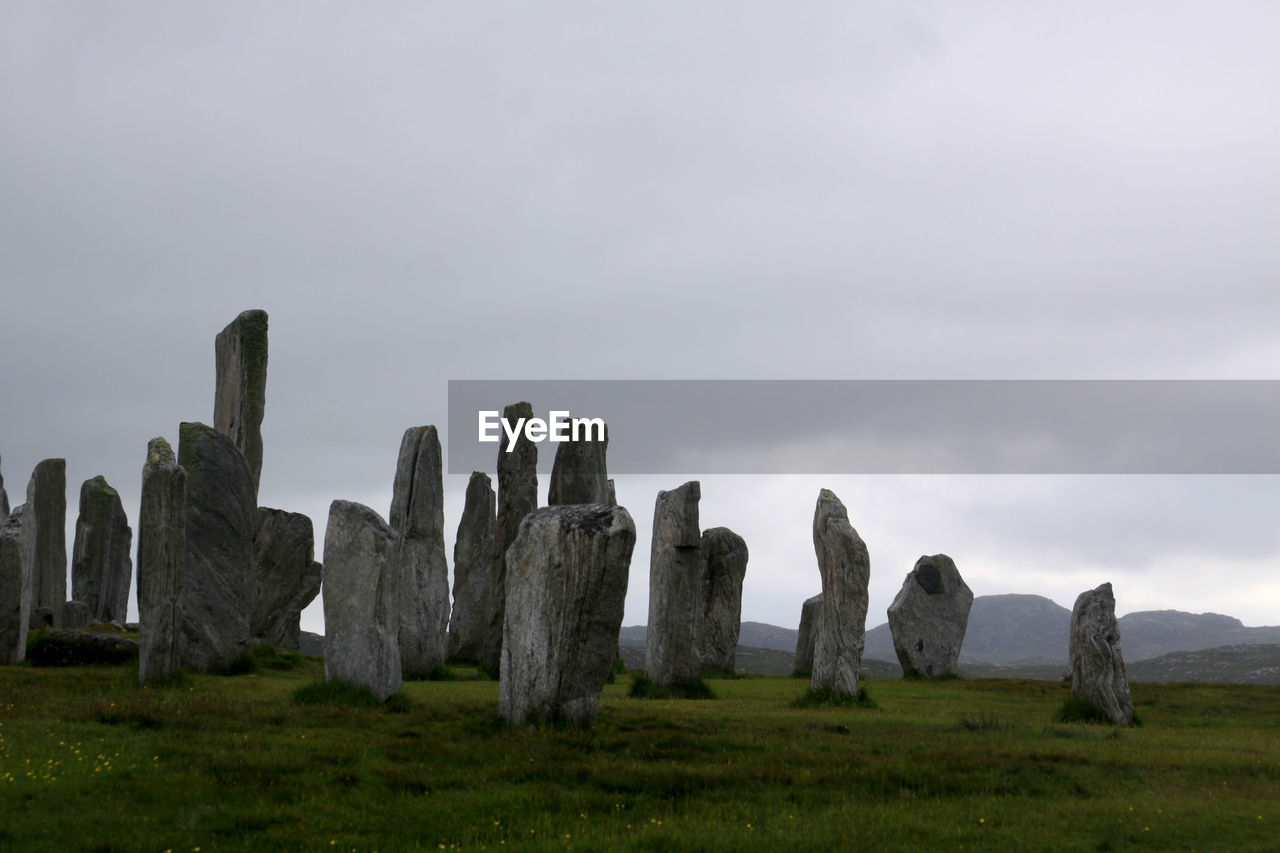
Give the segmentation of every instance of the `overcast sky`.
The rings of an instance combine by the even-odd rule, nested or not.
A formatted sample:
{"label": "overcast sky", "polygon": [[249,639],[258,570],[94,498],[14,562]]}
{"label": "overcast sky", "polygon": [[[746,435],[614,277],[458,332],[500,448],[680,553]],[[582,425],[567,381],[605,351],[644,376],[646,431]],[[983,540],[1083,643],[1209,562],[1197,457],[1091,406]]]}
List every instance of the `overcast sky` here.
{"label": "overcast sky", "polygon": [[[159,434],[176,443],[179,421],[212,419],[215,334],[245,308],[264,308],[271,318],[261,503],[310,514],[320,544],[331,499],[360,500],[386,515],[401,432],[413,424],[446,424],[448,379],[1280,378],[1280,7],[1270,3],[626,3],[41,3],[0,5],[0,474],[15,506],[38,460],[66,457],[70,529],[82,480],[103,473],[135,519],[146,441]],[[794,627],[803,600],[821,589],[809,529],[819,487],[835,489],[871,551],[873,627],[919,555],[948,552],[976,594],[1039,593],[1069,607],[1080,591],[1111,580],[1120,612],[1162,608],[1232,613],[1250,624],[1280,624],[1280,478],[1272,476],[715,476],[702,476],[702,526],[732,526],[751,548],[742,618]],[[648,546],[655,493],[683,479],[626,475],[617,490],[639,527],[625,623],[647,620]],[[456,529],[466,477],[447,477],[446,525]],[[319,600],[304,615],[304,628],[323,630]]]}

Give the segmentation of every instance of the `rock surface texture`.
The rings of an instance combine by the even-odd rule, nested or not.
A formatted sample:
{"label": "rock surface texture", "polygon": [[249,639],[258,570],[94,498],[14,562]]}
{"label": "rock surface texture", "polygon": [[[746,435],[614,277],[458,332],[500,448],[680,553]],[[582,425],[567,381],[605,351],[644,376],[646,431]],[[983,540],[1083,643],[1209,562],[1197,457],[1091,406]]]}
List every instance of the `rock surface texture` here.
{"label": "rock surface texture", "polygon": [[141,684],[154,684],[172,677],[181,665],[181,601],[186,549],[185,541],[187,473],[178,463],[166,439],[154,438],[149,442],[146,461],[143,467],[138,533],[139,676]]}
{"label": "rock surface texture", "polygon": [[563,722],[583,728],[594,724],[599,708],[599,700],[616,654],[628,581],[629,567],[636,536],[634,523],[626,509],[599,504],[577,504],[539,509],[526,516],[508,553],[505,622],[499,694],[499,715],[510,725]]}
{"label": "rock surface texture", "polygon": [[648,628],[646,638],[646,675],[649,680],[664,687],[695,682],[700,678],[701,664],[697,649],[702,612],[701,602],[704,566],[699,521],[700,482],[691,480],[673,491],[658,491],[652,530],[649,589]]}
{"label": "rock surface texture", "polygon": [[[66,506],[65,458],[44,459],[36,465],[28,485],[24,525],[30,524],[34,542],[34,562],[32,567],[31,610],[33,621],[39,618],[42,626],[46,618],[55,627],[60,627],[63,609],[67,599]],[[37,610],[48,614],[37,617]]]}
{"label": "rock surface texture", "polygon": [[182,665],[205,673],[224,669],[249,650],[252,597],[251,577],[254,564],[253,544],[258,521],[255,490],[246,459],[228,437],[201,423],[185,422],[180,425],[178,461],[187,474],[184,565],[181,597]]}
{"label": "rock surface texture", "polygon": [[795,653],[794,670],[812,673],[814,650],[817,631],[817,625],[821,615],[823,597],[821,593],[808,599],[803,602]]}
{"label": "rock surface texture", "polygon": [[740,634],[742,589],[749,555],[745,539],[728,528],[716,527],[702,532],[701,548],[704,565],[701,598],[702,609],[698,647],[701,668],[733,673],[736,665],[736,650]]}
{"label": "rock surface texture", "polygon": [[231,439],[247,460],[256,501],[263,458],[261,426],[264,417],[268,348],[268,319],[265,310],[249,310],[242,313],[218,334],[215,341],[216,376],[213,428]]}
{"label": "rock surface texture", "polygon": [[869,601],[868,588],[870,575],[869,554],[865,544],[849,521],[846,509],[834,492],[823,488],[817,501],[813,525],[813,540],[823,585],[822,603],[815,637],[811,684],[813,691],[828,690],[837,695],[855,697],[860,693],[858,676],[865,639],[865,620]]}
{"label": "rock surface texture", "polygon": [[304,514],[263,507],[259,511],[259,523],[254,542],[254,569],[251,580],[253,605],[250,622],[250,634],[254,641],[289,650],[298,650],[300,643],[300,612],[315,599],[320,590],[322,567],[314,558],[314,533],[311,519]]}
{"label": "rock surface texture", "polygon": [[16,665],[25,658],[32,597],[32,567],[34,563],[34,540],[25,505],[19,505],[0,522],[0,665]]}
{"label": "rock surface texture", "polygon": [[949,556],[940,554],[920,557],[888,609],[888,620],[897,657],[905,673],[913,673],[926,677],[946,677],[956,675],[956,664],[963,641],[974,596]]}
{"label": "rock surface texture", "polygon": [[72,557],[72,598],[88,607],[90,618],[103,622],[124,621],[126,617],[133,570],[131,555],[132,535],[119,494],[101,475],[84,482],[81,488]]}
{"label": "rock surface texture", "polygon": [[0,520],[7,519],[11,511],[7,494],[4,488],[2,472],[0,472]]}
{"label": "rock surface texture", "polygon": [[[559,444],[554,461],[549,488],[548,505],[597,504],[609,504],[609,481],[606,468],[608,432],[606,427],[602,440],[586,440],[587,429],[580,432],[578,440],[570,440]],[[590,438],[596,439],[596,432],[591,429]]]}
{"label": "rock surface texture", "polygon": [[1072,610],[1069,646],[1073,696],[1095,707],[1117,725],[1130,725],[1133,721],[1133,702],[1128,684],[1121,650],[1119,629],[1115,615],[1115,600],[1110,582],[1081,593]]}
{"label": "rock surface texture", "polygon": [[398,634],[399,614],[394,556],[396,534],[372,509],[358,503],[336,500],[331,504],[325,538],[322,592],[325,621],[324,651],[326,680],[347,682],[368,688],[382,701],[401,691],[402,679]]}
{"label": "rock surface texture", "polygon": [[496,523],[496,499],[489,476],[481,472],[473,472],[468,483],[462,515],[455,540],[453,602],[448,631],[448,656],[459,661],[478,662],[483,654],[488,612]]}

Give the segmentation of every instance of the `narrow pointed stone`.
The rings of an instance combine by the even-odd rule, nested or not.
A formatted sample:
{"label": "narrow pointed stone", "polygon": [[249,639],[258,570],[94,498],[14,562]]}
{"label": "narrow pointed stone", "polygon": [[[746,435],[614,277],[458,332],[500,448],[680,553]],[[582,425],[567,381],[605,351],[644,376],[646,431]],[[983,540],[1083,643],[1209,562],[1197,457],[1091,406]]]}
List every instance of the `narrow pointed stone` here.
{"label": "narrow pointed stone", "polygon": [[742,591],[749,554],[745,540],[729,528],[717,527],[702,532],[701,546],[704,565],[701,598],[702,614],[700,625],[698,652],[702,668],[732,673],[736,666],[736,652],[740,631]]}
{"label": "narrow pointed stone", "polygon": [[665,687],[699,681],[701,668],[697,645],[702,614],[701,595],[705,565],[701,549],[698,506],[700,498],[699,481],[690,481],[672,491],[659,491],[656,499],[651,545],[648,627],[646,641],[646,675],[650,681]]}
{"label": "narrow pointed stone", "polygon": [[[84,481],[81,489],[72,558],[72,599],[87,606],[89,619],[104,622],[124,622],[126,618],[133,568],[131,556],[132,535],[119,494],[101,475]],[[68,623],[67,627],[83,627]]]}
{"label": "narrow pointed stone", "polygon": [[213,427],[220,433],[228,436],[245,457],[250,471],[255,503],[263,460],[263,446],[261,427],[265,411],[265,393],[268,355],[268,319],[265,310],[249,310],[242,313],[218,334],[215,341],[216,379]]}
{"label": "narrow pointed stone", "polygon": [[1071,620],[1069,647],[1073,696],[1095,707],[1117,725],[1131,725],[1134,718],[1133,702],[1127,679],[1121,648],[1119,627],[1115,615],[1115,601],[1111,583],[1105,583],[1094,589],[1081,593],[1074,604]]}
{"label": "narrow pointed stone", "polygon": [[143,467],[138,529],[139,676],[141,684],[155,684],[170,678],[177,673],[181,665],[181,600],[186,554],[186,521],[187,473],[177,462],[171,447],[164,438],[156,437],[149,442],[146,461]]}
{"label": "narrow pointed stone", "polygon": [[63,610],[67,597],[66,509],[65,458],[44,459],[36,465],[27,489],[27,509],[24,524],[31,524],[35,551],[32,570],[31,603],[31,619],[40,623],[31,627],[42,627],[47,623],[53,627],[61,627]]}
{"label": "narrow pointed stone", "polygon": [[0,665],[16,665],[24,659],[30,620],[32,573],[35,558],[33,532],[30,514],[26,505],[19,505],[0,522]]}
{"label": "narrow pointed stone", "polygon": [[851,525],[845,507],[833,492],[822,488],[816,505],[813,526],[813,541],[823,584],[823,598],[815,645],[811,681],[812,690],[829,690],[838,695],[856,697],[859,692],[859,671],[865,640],[865,621],[869,598],[868,589],[870,575],[869,556],[865,543]]}
{"label": "narrow pointed stone", "polygon": [[455,538],[453,604],[450,618],[448,656],[459,661],[478,662],[483,653],[490,595],[493,550],[496,531],[496,497],[489,477],[481,472],[473,472],[468,483],[463,512]]}
{"label": "narrow pointed stone", "polygon": [[259,511],[259,523],[254,542],[253,607],[249,631],[255,641],[283,649],[298,650],[300,645],[300,612],[319,595],[322,567],[314,558],[314,533],[311,519],[304,514],[262,507]]}
{"label": "narrow pointed stone", "polygon": [[[551,475],[548,501],[549,505],[596,504],[609,504],[609,483],[606,461],[608,441],[608,432],[606,426],[602,440],[586,440],[587,436],[581,433],[579,439],[562,442],[558,446]],[[590,437],[594,439],[596,435],[593,430]]]}

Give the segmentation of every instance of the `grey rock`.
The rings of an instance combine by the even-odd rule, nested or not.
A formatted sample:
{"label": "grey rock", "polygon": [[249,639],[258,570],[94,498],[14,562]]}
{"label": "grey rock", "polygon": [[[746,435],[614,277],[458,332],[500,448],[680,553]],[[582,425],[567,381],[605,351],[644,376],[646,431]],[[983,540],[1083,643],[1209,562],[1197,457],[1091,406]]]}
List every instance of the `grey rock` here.
{"label": "grey rock", "polygon": [[795,655],[794,666],[795,670],[811,673],[813,665],[814,650],[818,628],[817,624],[821,617],[821,610],[823,597],[821,593],[804,601],[802,605],[802,609],[795,649]]}
{"label": "grey rock", "polygon": [[4,488],[2,472],[0,475],[0,519],[7,519],[11,511],[7,494]]}
{"label": "grey rock", "polygon": [[32,586],[32,571],[35,560],[33,531],[26,505],[19,505],[3,519],[0,529],[0,665],[16,665],[24,659],[31,616]]}
{"label": "grey rock", "polygon": [[453,603],[449,626],[448,656],[459,661],[478,662],[483,654],[489,602],[494,543],[496,532],[496,497],[489,477],[481,472],[473,472],[468,483],[463,511],[455,539]]}
{"label": "grey rock", "polygon": [[400,591],[399,644],[404,678],[425,678],[443,668],[447,649],[447,631],[450,605],[447,561],[445,547],[441,448],[435,425],[407,429],[402,439],[395,476],[389,524],[397,534],[396,568]]}
{"label": "grey rock", "polygon": [[268,354],[268,317],[264,310],[249,310],[242,313],[218,334],[215,341],[216,378],[213,426],[219,433],[228,436],[245,457],[250,471],[255,503],[263,459],[263,444],[261,430],[265,409],[265,394]]}
{"label": "grey rock", "polygon": [[733,673],[736,664],[735,655],[741,627],[741,604],[743,583],[749,555],[745,540],[727,527],[715,527],[702,532],[701,547],[704,564],[701,597],[702,611],[698,647],[698,654],[702,668]]}
{"label": "grey rock", "polygon": [[559,444],[554,461],[549,488],[548,504],[553,506],[580,504],[609,504],[609,491],[606,460],[608,441],[608,431],[606,426],[603,441],[587,440],[580,433],[579,440],[569,440]]}
{"label": "grey rock", "polygon": [[33,666],[73,666],[98,664],[119,665],[135,659],[139,652],[139,644],[133,639],[102,633],[68,629],[48,629],[42,635],[40,644],[34,647],[29,657]]}
{"label": "grey rock", "polygon": [[262,507],[259,511],[259,523],[254,542],[253,607],[250,622],[250,634],[256,641],[282,649],[298,650],[300,643],[300,612],[318,596],[321,583],[322,567],[314,558],[314,533],[311,519],[304,514]]}
{"label": "grey rock", "polygon": [[646,641],[646,676],[660,687],[695,682],[699,679],[701,666],[697,647],[702,613],[701,600],[704,566],[699,521],[700,482],[690,481],[672,491],[659,491],[656,501],[651,544],[648,626]]}
{"label": "grey rock", "polygon": [[55,609],[44,607],[37,608],[33,607],[30,611],[29,630],[33,631],[45,629],[52,629],[59,623],[62,610],[57,611],[59,617],[55,619]]}
{"label": "grey rock", "polygon": [[894,648],[904,673],[915,673],[927,677],[944,677],[957,675],[956,664],[965,635],[970,609],[975,598],[951,558],[944,554],[920,557],[888,609],[888,623],[892,632]]}
{"label": "grey rock", "polygon": [[[72,557],[72,599],[88,606],[90,618],[103,622],[122,621],[126,618],[133,571],[131,555],[132,535],[119,494],[101,475],[84,482],[81,488]],[[84,627],[67,624],[69,628]]]}
{"label": "grey rock", "polygon": [[526,516],[508,553],[505,622],[499,693],[499,714],[509,725],[563,721],[582,728],[593,725],[598,713],[600,696],[616,655],[628,581],[629,566],[636,538],[634,522],[625,509],[601,504],[578,504],[538,509]]}
{"label": "grey rock", "polygon": [[251,579],[254,563],[253,543],[259,518],[252,478],[244,456],[228,437],[203,424],[188,422],[180,424],[178,461],[187,474],[184,565],[181,598],[182,665],[206,673],[223,670],[249,650],[252,595]]}
{"label": "grey rock", "polygon": [[1110,582],[1081,593],[1076,600],[1072,613],[1069,646],[1073,696],[1096,707],[1116,725],[1130,725],[1133,721],[1133,703],[1126,675],[1115,611],[1115,600]]}
{"label": "grey rock", "polygon": [[395,563],[396,534],[375,511],[358,503],[334,500],[330,508],[324,546],[322,594],[325,620],[324,650],[326,679],[348,682],[369,688],[381,701],[401,691],[402,677],[398,637],[399,629],[398,586]]}
{"label": "grey rock", "polygon": [[868,549],[849,521],[846,509],[834,492],[823,488],[816,503],[813,527],[813,538],[818,565],[822,576],[823,594],[815,641],[811,681],[812,690],[829,690],[838,695],[854,697],[859,693],[858,677],[864,644],[870,570]]}
{"label": "grey rock", "polygon": [[32,571],[32,610],[41,609],[49,611],[54,621],[54,627],[59,627],[63,609],[67,596],[67,561],[65,532],[66,516],[66,501],[65,458],[44,459],[36,465],[27,488],[27,515],[24,524],[32,524],[35,553]]}
{"label": "grey rock", "polygon": [[607,505],[614,506],[618,505],[617,501],[615,481],[611,478],[607,480],[607,497],[606,501]]}
{"label": "grey rock", "polygon": [[[505,606],[506,551],[515,538],[522,518],[537,507],[537,445],[519,434],[511,452],[507,452],[508,440],[504,429],[499,442],[497,469],[498,483],[498,509],[491,576],[489,581],[490,593],[484,652],[480,665],[491,672],[498,672],[501,664],[501,647],[503,639]],[[533,418],[532,405],[524,401],[504,407],[503,418],[513,425],[520,418]]]}
{"label": "grey rock", "polygon": [[75,630],[86,628],[94,621],[91,608],[87,603],[77,600],[66,601],[63,610],[62,623],[65,628]]}
{"label": "grey rock", "polygon": [[181,666],[181,601],[186,553],[186,509],[187,473],[177,462],[171,447],[163,437],[150,440],[142,473],[141,497],[138,521],[138,547],[137,551],[139,627],[139,676],[141,684],[154,684],[172,677]]}

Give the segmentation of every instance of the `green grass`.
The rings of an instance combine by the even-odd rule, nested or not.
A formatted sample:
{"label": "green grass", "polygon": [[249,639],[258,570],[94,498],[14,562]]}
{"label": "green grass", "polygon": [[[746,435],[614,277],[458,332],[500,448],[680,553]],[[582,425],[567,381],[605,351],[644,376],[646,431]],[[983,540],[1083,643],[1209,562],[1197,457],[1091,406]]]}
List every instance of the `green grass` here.
{"label": "green grass", "polygon": [[482,679],[405,683],[402,707],[297,703],[294,693],[322,678],[320,663],[308,658],[298,670],[269,669],[234,677],[187,675],[183,683],[158,689],[139,687],[130,667],[0,668],[0,850],[42,851],[407,850],[429,849],[812,850],[829,849],[1112,850],[1269,849],[1280,835],[1274,804],[1280,795],[1280,688],[1192,684],[1136,684],[1132,691],[1146,725],[1138,729],[1052,722],[1070,685],[1027,680],[875,681],[876,707],[795,707],[796,681],[769,677],[715,681],[716,702],[630,699],[624,683],[607,686],[594,730],[507,728],[496,720],[498,684]]}
{"label": "green grass", "polygon": [[663,686],[650,680],[642,672],[634,677],[627,695],[631,698],[648,699],[691,699],[696,700],[715,699],[716,695],[703,679]]}

